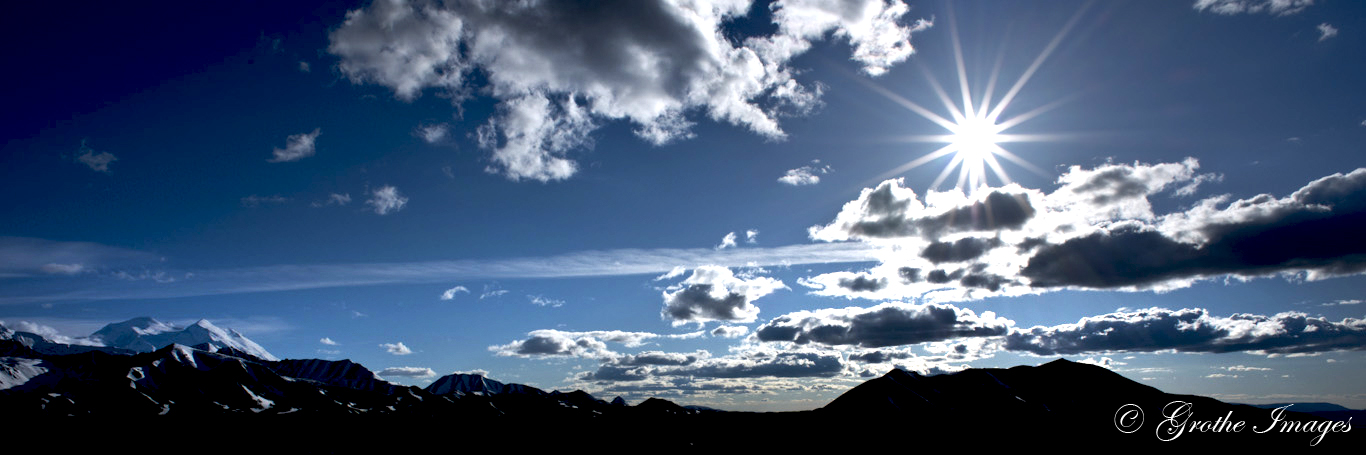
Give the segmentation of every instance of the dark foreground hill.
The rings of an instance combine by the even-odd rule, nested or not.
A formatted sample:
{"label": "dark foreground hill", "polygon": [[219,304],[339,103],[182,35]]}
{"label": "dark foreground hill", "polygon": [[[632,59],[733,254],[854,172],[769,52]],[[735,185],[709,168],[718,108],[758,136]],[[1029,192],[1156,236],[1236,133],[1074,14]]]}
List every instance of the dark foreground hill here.
{"label": "dark foreground hill", "polygon": [[1280,410],[1278,423],[1271,410],[1224,403],[1206,397],[1173,395],[1139,384],[1103,368],[1061,360],[1038,366],[971,370],[929,377],[897,370],[853,388],[821,409],[806,412],[750,413],[692,409],[656,398],[630,407],[620,400],[604,401],[583,392],[549,392],[519,384],[505,384],[475,375],[449,375],[424,389],[384,382],[363,366],[349,361],[305,360],[264,360],[229,347],[172,345],[147,353],[123,354],[94,351],[62,355],[42,354],[14,341],[0,339],[0,410],[8,448],[96,448],[150,444],[168,449],[193,447],[212,452],[303,450],[310,453],[347,452],[435,447],[453,451],[474,448],[581,448],[619,453],[665,449],[740,450],[850,450],[872,448],[906,451],[1041,447],[1067,451],[1122,447],[1146,449],[1269,448],[1327,451],[1360,446],[1366,429],[1350,428],[1360,423]]}

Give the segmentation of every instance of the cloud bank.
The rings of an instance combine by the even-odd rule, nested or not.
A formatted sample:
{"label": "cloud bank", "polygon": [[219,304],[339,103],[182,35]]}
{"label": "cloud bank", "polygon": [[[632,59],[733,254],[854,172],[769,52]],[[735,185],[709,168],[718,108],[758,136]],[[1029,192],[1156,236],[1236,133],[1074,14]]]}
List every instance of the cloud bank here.
{"label": "cloud bank", "polygon": [[715,121],[733,124],[773,140],[786,137],[777,120],[782,115],[807,113],[819,103],[820,87],[797,82],[788,61],[812,48],[812,42],[831,37],[849,42],[853,58],[868,75],[879,75],[911,55],[910,33],[930,27],[929,22],[904,23],[909,7],[900,0],[854,0],[839,2],[808,0],[779,0],[770,6],[776,33],[734,38],[726,25],[750,13],[751,2],[734,0],[676,2],[660,0],[609,1],[580,4],[550,1],[498,2],[412,0],[382,0],[348,13],[345,21],[331,33],[328,51],[340,59],[339,70],[352,82],[387,86],[399,99],[412,100],[428,89],[437,89],[460,99],[472,91],[475,78],[488,84],[482,89],[498,101],[496,112],[478,132],[478,144],[490,153],[490,170],[513,180],[555,181],[569,178],[579,169],[569,152],[592,145],[590,133],[606,122],[628,121],[639,138],[656,145],[692,137],[692,114],[700,113]]}

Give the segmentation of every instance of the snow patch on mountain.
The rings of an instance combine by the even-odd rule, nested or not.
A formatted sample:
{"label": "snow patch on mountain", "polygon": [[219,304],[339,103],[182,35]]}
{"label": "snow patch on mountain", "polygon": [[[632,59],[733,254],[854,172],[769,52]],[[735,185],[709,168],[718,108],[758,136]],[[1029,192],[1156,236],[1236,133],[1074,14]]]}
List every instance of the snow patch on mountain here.
{"label": "snow patch on mountain", "polygon": [[32,379],[49,371],[43,360],[14,357],[0,357],[0,390],[5,390],[28,383]]}

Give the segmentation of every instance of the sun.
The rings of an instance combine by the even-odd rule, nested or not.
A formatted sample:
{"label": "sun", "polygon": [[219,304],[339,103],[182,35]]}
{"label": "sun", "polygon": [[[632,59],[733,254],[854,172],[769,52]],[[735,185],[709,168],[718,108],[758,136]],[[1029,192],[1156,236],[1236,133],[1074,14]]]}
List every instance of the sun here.
{"label": "sun", "polygon": [[999,57],[980,96],[974,96],[968,82],[968,75],[957,30],[950,11],[951,35],[961,98],[954,100],[929,72],[925,72],[926,79],[948,112],[948,119],[884,88],[868,83],[869,87],[946,130],[947,134],[908,137],[907,141],[939,143],[944,145],[884,174],[880,179],[899,174],[942,157],[951,156],[950,161],[930,186],[931,190],[937,189],[957,169],[957,188],[969,194],[989,186],[988,175],[994,176],[1002,186],[1012,181],[998,158],[1002,158],[1041,175],[1047,175],[1044,171],[1004,148],[1001,144],[1013,142],[1052,140],[1053,136],[1037,135],[1007,134],[1007,130],[1059,105],[1061,100],[1002,120],[1002,114],[1033,75],[1080,19],[1087,7],[1082,7],[1049,43],[1004,95],[997,99],[992,99],[1003,60]]}

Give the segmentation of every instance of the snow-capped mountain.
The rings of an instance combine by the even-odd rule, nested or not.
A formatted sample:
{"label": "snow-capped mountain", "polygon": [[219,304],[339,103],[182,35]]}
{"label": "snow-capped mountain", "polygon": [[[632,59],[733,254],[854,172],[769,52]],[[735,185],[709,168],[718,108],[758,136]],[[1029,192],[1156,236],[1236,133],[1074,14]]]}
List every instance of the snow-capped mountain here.
{"label": "snow-capped mountain", "polygon": [[132,352],[127,350],[102,346],[99,342],[87,339],[73,339],[84,344],[72,344],[55,341],[36,333],[12,330],[0,323],[0,340],[10,340],[38,353],[49,355],[57,355],[78,354],[93,351],[100,351],[112,354],[131,354]]}
{"label": "snow-capped mountain", "polygon": [[139,317],[122,322],[109,324],[91,335],[90,339],[101,342],[106,346],[119,348],[139,352],[151,352],[172,344],[191,346],[207,345],[211,348],[230,348],[264,360],[274,361],[278,359],[256,343],[233,329],[224,330],[203,319],[187,327],[183,328],[161,322],[149,317]]}

